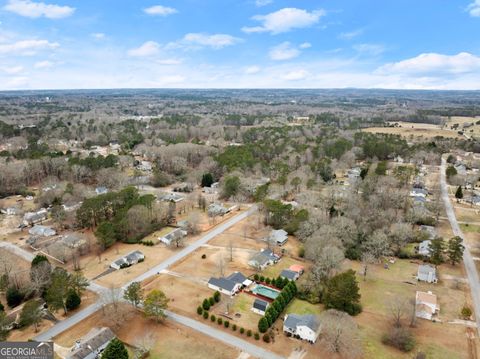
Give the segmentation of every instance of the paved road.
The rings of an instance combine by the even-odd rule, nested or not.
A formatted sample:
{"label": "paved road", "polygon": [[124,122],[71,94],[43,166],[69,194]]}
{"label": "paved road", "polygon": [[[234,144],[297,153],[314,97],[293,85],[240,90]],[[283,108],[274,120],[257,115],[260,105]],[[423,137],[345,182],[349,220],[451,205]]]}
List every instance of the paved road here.
{"label": "paved road", "polygon": [[0,241],[0,248],[4,248],[6,250],[15,254],[29,262],[30,262],[34,259],[35,255],[9,242],[4,241]]}
{"label": "paved road", "polygon": [[219,225],[202,237],[161,263],[124,285],[121,289],[125,289],[131,282],[141,282],[157,274],[188,255],[207,243],[212,239],[242,220],[249,216],[257,210],[257,206],[254,205],[246,211],[240,214],[235,216]]}
{"label": "paved road", "polygon": [[68,318],[57,323],[52,327],[46,331],[36,336],[33,340],[40,341],[45,341],[50,340],[76,324],[81,321],[85,319],[100,309],[102,305],[101,301],[97,301],[97,302],[87,307]]}
{"label": "paved road", "polygon": [[[463,256],[463,260],[467,275],[471,291],[477,326],[477,330],[480,335],[480,282],[477,270],[469,249],[464,241],[465,248]],[[440,169],[440,176],[441,192],[449,222],[452,228],[454,235],[460,237],[464,240],[464,237],[456,218],[454,210],[448,195],[448,189],[446,181],[446,160],[442,156],[442,163]]]}
{"label": "paved road", "polygon": [[[246,218],[258,209],[255,205],[248,210],[226,221],[196,241],[163,262],[130,282],[138,281],[142,281],[166,269],[177,261],[183,258],[212,239],[240,221]],[[40,341],[49,340],[83,320],[101,308],[103,303],[102,303],[101,297],[97,302],[78,312],[71,317],[59,322],[51,328],[35,337],[34,339]],[[89,289],[90,289],[101,295],[103,293],[108,292],[108,289],[101,286],[93,282],[91,282]],[[12,244],[15,249],[21,249],[13,245]],[[122,289],[126,288],[127,284]]]}
{"label": "paved road", "polygon": [[229,334],[222,330],[218,330],[199,321],[174,313],[166,310],[167,318],[183,325],[187,326],[204,334],[212,337],[236,348],[240,350],[248,353],[252,356],[262,359],[282,359],[283,357],[259,347],[230,334]]}

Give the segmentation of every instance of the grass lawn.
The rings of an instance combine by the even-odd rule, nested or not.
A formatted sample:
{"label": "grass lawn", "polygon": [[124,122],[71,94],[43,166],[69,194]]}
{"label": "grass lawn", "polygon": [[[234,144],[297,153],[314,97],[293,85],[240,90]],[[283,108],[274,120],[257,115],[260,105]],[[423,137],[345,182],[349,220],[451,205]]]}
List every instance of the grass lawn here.
{"label": "grass lawn", "polygon": [[286,311],[286,314],[290,314],[290,313],[302,315],[306,314],[310,314],[319,315],[323,310],[323,306],[319,304],[310,304],[309,302],[302,300],[298,299],[294,299],[287,307],[285,311]]}
{"label": "grass lawn", "polygon": [[461,230],[466,233],[479,233],[480,231],[480,227],[479,225],[467,224],[460,224]]}

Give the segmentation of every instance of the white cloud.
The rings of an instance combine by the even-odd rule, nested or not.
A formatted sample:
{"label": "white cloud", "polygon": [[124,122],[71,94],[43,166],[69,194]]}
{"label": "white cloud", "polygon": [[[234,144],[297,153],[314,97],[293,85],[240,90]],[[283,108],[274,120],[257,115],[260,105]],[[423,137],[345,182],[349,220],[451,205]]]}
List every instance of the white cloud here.
{"label": "white cloud", "polygon": [[309,74],[308,71],[301,69],[299,70],[297,70],[291,71],[284,75],[283,78],[284,79],[288,81],[297,81],[305,79]]}
{"label": "white cloud", "polygon": [[340,33],[338,37],[341,39],[348,40],[350,40],[363,34],[363,29],[359,29],[355,30],[352,30],[354,31]]}
{"label": "white cloud", "polygon": [[47,4],[43,2],[35,2],[28,0],[9,0],[4,8],[7,11],[26,17],[32,18],[36,18],[45,17],[51,19],[58,19],[67,17],[71,16],[75,12],[75,8],[67,6],[63,6],[52,4]]}
{"label": "white cloud", "polygon": [[273,3],[273,0],[256,0],[255,3],[256,6],[258,7],[262,7]]}
{"label": "white cloud", "polygon": [[312,47],[311,43],[307,42],[305,42],[301,44],[300,43],[299,48],[303,49],[307,49]]}
{"label": "white cloud", "polygon": [[475,17],[480,17],[480,0],[475,0],[474,2],[470,4],[467,8],[467,11],[469,11],[470,16]]}
{"label": "white cloud", "polygon": [[298,48],[294,47],[290,42],[284,42],[280,44],[271,48],[269,52],[269,58],[276,61],[280,61],[292,59],[299,56],[301,52]]}
{"label": "white cloud", "polygon": [[102,40],[106,38],[106,35],[103,33],[92,33],[89,35],[95,39],[100,40]]}
{"label": "white cloud", "polygon": [[0,44],[0,54],[13,54],[29,56],[36,54],[39,51],[53,49],[57,49],[60,45],[55,42],[50,42],[47,40],[22,40],[14,43],[4,44]]}
{"label": "white cloud", "polygon": [[220,49],[224,47],[233,45],[243,40],[227,34],[217,34],[195,33],[189,33],[184,36],[184,38],[180,41],[185,44],[203,47],[210,47],[214,49]]}
{"label": "white cloud", "polygon": [[377,69],[376,73],[387,74],[393,73],[408,74],[459,74],[468,73],[476,71],[480,71],[480,57],[471,54],[466,52],[462,52],[455,55],[446,55],[434,53],[424,53],[416,57],[393,63],[386,64]]}
{"label": "white cloud", "polygon": [[373,44],[369,44],[363,43],[365,44],[358,44],[353,46],[354,50],[355,50],[360,53],[375,56],[379,55],[385,51],[385,47],[383,45]]}
{"label": "white cloud", "polygon": [[324,10],[318,10],[311,12],[302,9],[294,8],[284,8],[266,15],[257,15],[251,18],[260,22],[262,26],[248,27],[243,27],[242,31],[248,33],[269,32],[273,34],[277,34],[287,32],[297,28],[304,28],[309,27],[317,23],[321,17],[326,14]]}
{"label": "white cloud", "polygon": [[128,55],[134,57],[148,57],[158,55],[160,51],[160,46],[157,42],[151,41],[147,41],[139,47],[137,48],[131,49],[128,51]]}
{"label": "white cloud", "polygon": [[167,75],[169,76],[164,76],[159,79],[160,84],[164,85],[175,84],[183,83],[186,79],[186,77],[182,75]]}
{"label": "white cloud", "polygon": [[28,87],[29,78],[24,76],[20,76],[16,77],[10,78],[6,81],[5,85],[5,89],[19,89]]}
{"label": "white cloud", "polygon": [[162,16],[166,16],[174,14],[178,12],[177,10],[173,8],[160,5],[156,5],[143,9],[144,12],[149,15]]}
{"label": "white cloud", "polygon": [[255,74],[260,72],[261,68],[259,66],[253,65],[254,66],[250,66],[246,68],[245,67],[244,73],[248,75],[250,75]]}
{"label": "white cloud", "polygon": [[54,66],[54,63],[50,61],[46,60],[45,61],[41,61],[37,62],[34,64],[34,68],[39,69],[41,69],[50,68]]}
{"label": "white cloud", "polygon": [[14,66],[10,67],[5,67],[1,68],[2,71],[10,75],[13,75],[21,73],[24,69],[24,67],[22,66]]}
{"label": "white cloud", "polygon": [[179,65],[183,63],[184,62],[180,59],[170,58],[172,59],[162,59],[157,61],[158,64],[163,65]]}

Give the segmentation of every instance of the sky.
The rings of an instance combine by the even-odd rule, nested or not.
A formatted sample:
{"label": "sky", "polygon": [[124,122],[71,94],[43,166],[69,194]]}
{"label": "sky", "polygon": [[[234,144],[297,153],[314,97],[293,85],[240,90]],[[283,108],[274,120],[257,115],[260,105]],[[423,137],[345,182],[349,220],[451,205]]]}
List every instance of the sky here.
{"label": "sky", "polygon": [[81,0],[0,0],[0,90],[37,89],[140,88],[363,88],[467,90],[480,89],[480,0],[238,0]]}

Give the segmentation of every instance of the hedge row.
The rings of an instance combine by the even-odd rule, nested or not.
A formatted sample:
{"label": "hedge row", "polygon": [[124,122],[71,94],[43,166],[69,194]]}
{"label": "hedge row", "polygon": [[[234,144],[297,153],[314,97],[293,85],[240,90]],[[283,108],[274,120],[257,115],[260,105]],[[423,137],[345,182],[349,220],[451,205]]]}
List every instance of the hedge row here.
{"label": "hedge row", "polygon": [[291,281],[283,288],[281,292],[275,300],[271,303],[266,311],[265,315],[259,320],[258,324],[258,328],[261,333],[265,333],[268,329],[276,320],[294,297],[297,291],[297,287],[293,281]]}

